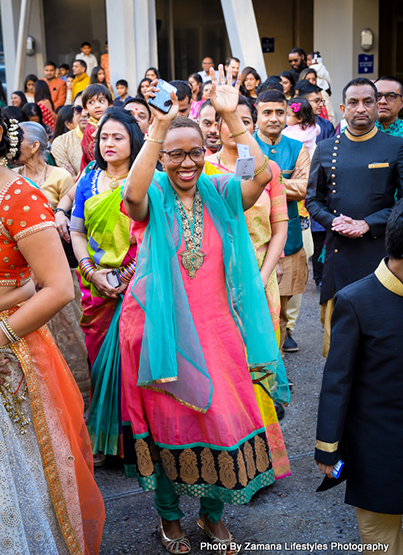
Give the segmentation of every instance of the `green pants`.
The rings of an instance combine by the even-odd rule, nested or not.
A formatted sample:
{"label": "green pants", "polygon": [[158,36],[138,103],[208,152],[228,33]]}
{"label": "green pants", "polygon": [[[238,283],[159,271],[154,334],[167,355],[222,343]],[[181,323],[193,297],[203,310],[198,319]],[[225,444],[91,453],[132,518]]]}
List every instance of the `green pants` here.
{"label": "green pants", "polygon": [[[172,485],[166,476],[165,472],[161,468],[161,473],[157,478],[157,486],[155,494],[155,503],[158,514],[164,519],[168,521],[178,520],[184,516],[184,514],[179,507],[179,501],[180,497],[174,490]],[[215,524],[221,518],[225,504],[222,501],[206,497],[200,497],[200,509],[199,514],[202,516],[207,515],[210,521]]]}

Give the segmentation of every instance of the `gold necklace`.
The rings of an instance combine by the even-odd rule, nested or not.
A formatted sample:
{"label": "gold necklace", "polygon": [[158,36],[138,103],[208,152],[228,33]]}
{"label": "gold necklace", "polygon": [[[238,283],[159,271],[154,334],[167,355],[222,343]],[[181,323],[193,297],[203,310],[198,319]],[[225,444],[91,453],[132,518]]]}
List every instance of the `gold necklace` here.
{"label": "gold necklace", "polygon": [[125,179],[129,174],[130,170],[128,172],[121,176],[113,176],[109,174],[105,169],[105,175],[112,181],[109,183],[109,187],[113,190],[116,189],[119,185],[119,180]]}
{"label": "gold necklace", "polygon": [[222,164],[230,173],[234,173],[229,167],[228,163],[225,160],[223,156],[222,152],[221,150],[219,154],[220,162],[222,161],[224,163]]}
{"label": "gold necklace", "polygon": [[190,208],[189,208],[185,205],[183,201],[181,201],[183,206],[184,206],[189,213],[193,212],[193,206]]}

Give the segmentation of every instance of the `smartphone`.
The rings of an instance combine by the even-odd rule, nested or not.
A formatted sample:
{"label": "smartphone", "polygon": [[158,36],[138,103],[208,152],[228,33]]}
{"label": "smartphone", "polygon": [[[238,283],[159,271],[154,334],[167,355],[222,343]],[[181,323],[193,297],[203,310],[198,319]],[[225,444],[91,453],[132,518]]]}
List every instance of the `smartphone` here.
{"label": "smartphone", "polygon": [[164,113],[168,113],[172,104],[170,95],[172,91],[176,93],[177,89],[164,80],[159,79],[157,85],[156,85],[160,90],[157,92],[155,97],[148,100],[149,104],[158,109]]}
{"label": "smartphone", "polygon": [[107,279],[108,283],[113,287],[116,288],[120,287],[121,283],[122,283],[120,279],[118,271],[114,270],[111,271],[106,274]]}

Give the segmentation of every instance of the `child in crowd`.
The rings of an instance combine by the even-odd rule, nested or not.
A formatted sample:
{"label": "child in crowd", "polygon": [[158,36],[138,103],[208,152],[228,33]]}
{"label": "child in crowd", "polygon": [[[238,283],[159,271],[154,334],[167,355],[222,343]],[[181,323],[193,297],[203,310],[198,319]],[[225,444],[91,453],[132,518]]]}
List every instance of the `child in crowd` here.
{"label": "child in crowd", "polygon": [[70,68],[68,64],[61,64],[59,68],[60,75],[60,79],[61,79],[67,82],[67,77],[69,76]]}
{"label": "child in crowd", "polygon": [[108,88],[101,84],[93,84],[87,86],[82,95],[82,107],[87,110],[89,116],[87,125],[84,131],[81,144],[83,153],[80,170],[83,171],[90,162],[95,159],[94,152],[95,137],[99,121],[106,110],[112,103],[112,97]]}
{"label": "child in crowd", "polygon": [[65,80],[66,82],[67,90],[67,94],[66,98],[65,105],[69,105],[73,103],[72,92],[74,79],[74,75],[72,74],[68,74],[70,75],[67,75]]}
{"label": "child in crowd", "polygon": [[91,52],[92,48],[90,42],[83,42],[81,45],[81,52],[76,56],[75,60],[82,60],[86,62],[87,68],[87,75],[90,76],[94,67],[98,66],[98,62],[96,57]]}
{"label": "child in crowd", "polygon": [[300,141],[304,143],[308,149],[309,153],[312,158],[315,147],[317,135],[320,133],[320,128],[318,124],[316,124],[315,117],[310,103],[306,98],[295,97],[288,102],[287,115],[287,126],[283,131],[283,135]]}
{"label": "child in crowd", "polygon": [[114,106],[121,108],[126,100],[132,97],[128,94],[128,90],[129,86],[127,81],[123,79],[121,79],[116,82],[116,88],[117,94],[120,96],[114,102]]}

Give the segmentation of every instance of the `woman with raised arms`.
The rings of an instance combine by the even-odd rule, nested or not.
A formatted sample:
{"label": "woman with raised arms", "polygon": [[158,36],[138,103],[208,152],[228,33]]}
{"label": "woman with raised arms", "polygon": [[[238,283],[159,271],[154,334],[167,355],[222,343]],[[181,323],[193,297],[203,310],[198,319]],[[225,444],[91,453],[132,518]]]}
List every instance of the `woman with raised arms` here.
{"label": "woman with raised arms", "polygon": [[[233,175],[207,177],[203,174],[204,160],[203,140],[199,126],[188,118],[178,117],[178,99],[171,93],[172,105],[167,115],[152,108],[155,121],[126,181],[123,197],[139,247],[136,271],[123,306],[120,332],[122,355],[122,410],[126,473],[137,477],[144,490],[155,490],[156,508],[161,518],[159,530],[164,547],[171,553],[188,553],[191,545],[180,524],[179,495],[200,496],[199,525],[215,544],[222,544],[217,552],[226,555],[234,554],[233,538],[221,520],[224,503],[240,504],[248,502],[256,491],[274,481],[270,450],[253,388],[253,380],[258,380],[277,399],[283,402],[289,399],[288,384],[271,322],[263,286],[243,212],[253,206],[272,177],[268,162],[237,112],[239,79],[236,87],[227,84],[220,65],[219,83],[211,69],[213,107],[222,117],[236,141],[249,146],[252,155],[256,157],[256,170],[252,180],[242,180]],[[155,80],[147,93],[153,97],[158,91]],[[165,172],[154,172],[158,158],[164,166]],[[232,75],[228,71],[227,82],[232,83]]]}

